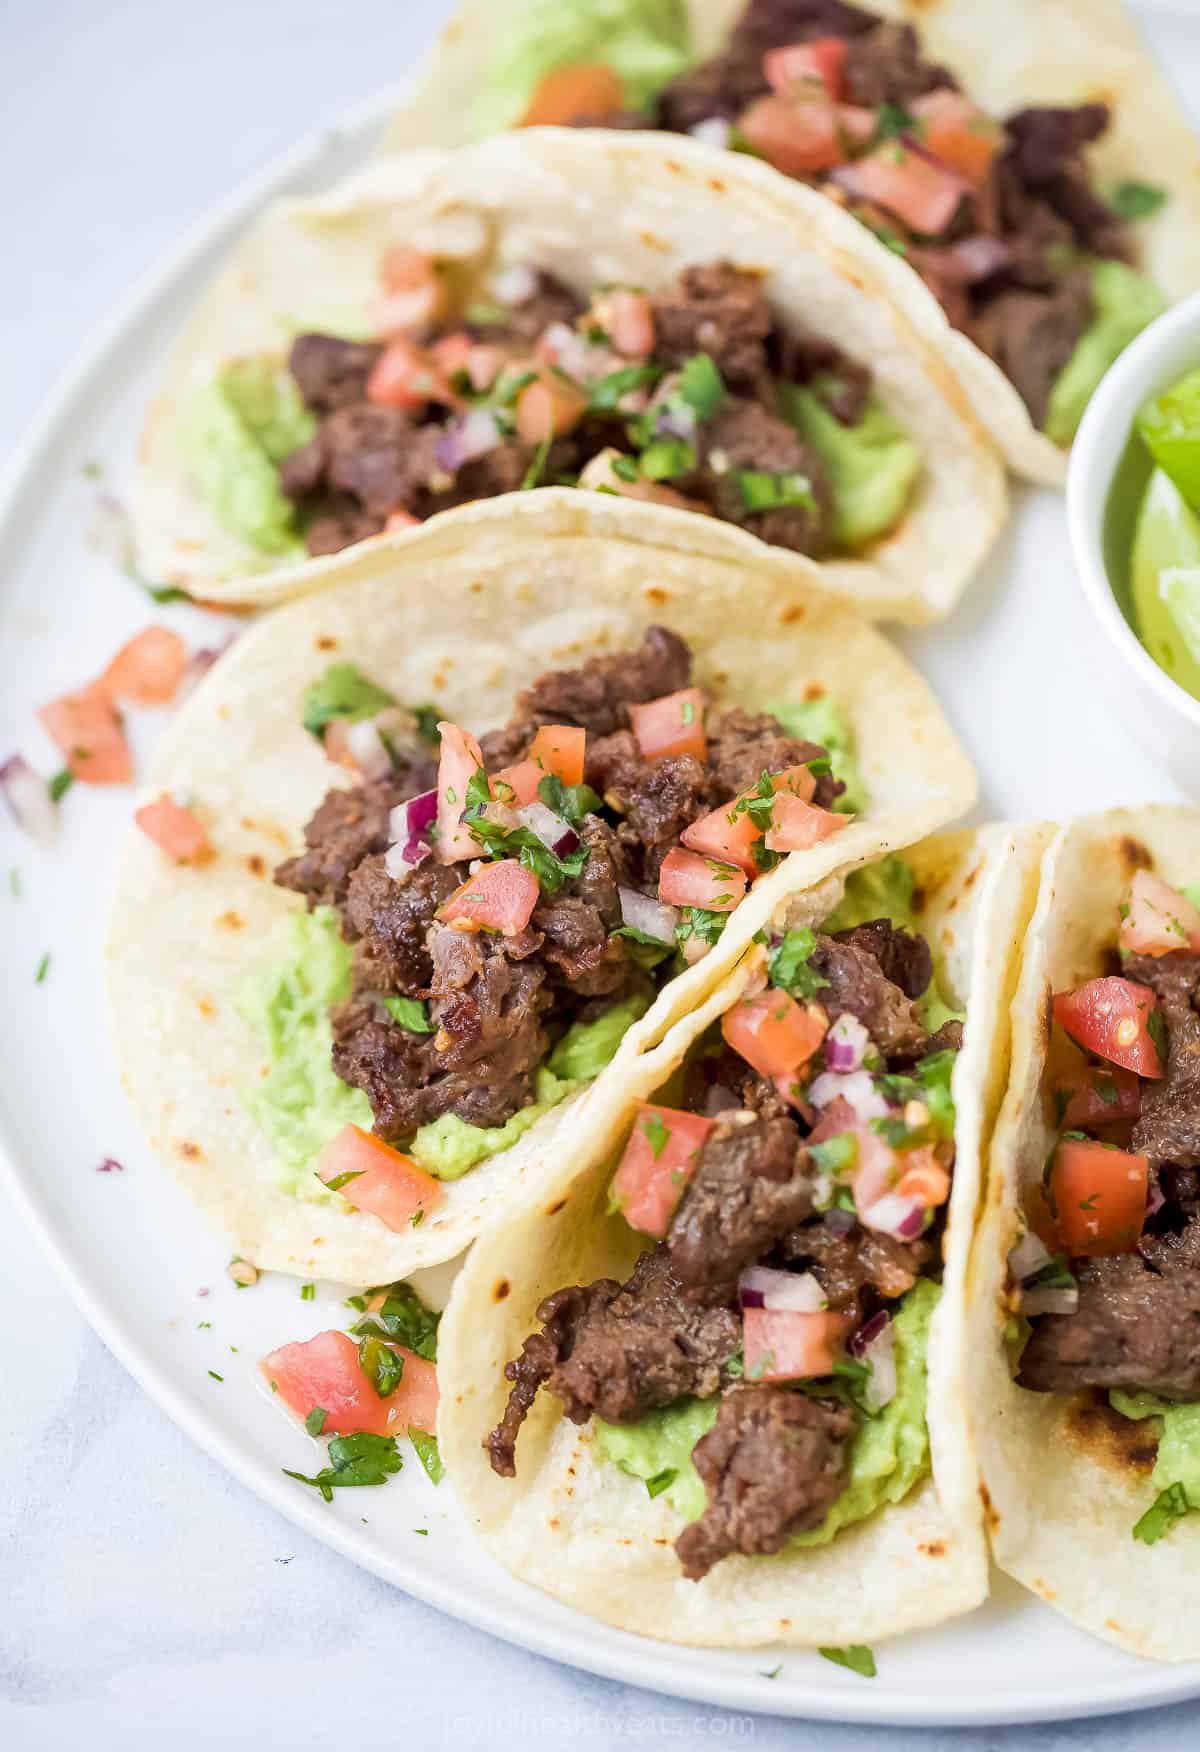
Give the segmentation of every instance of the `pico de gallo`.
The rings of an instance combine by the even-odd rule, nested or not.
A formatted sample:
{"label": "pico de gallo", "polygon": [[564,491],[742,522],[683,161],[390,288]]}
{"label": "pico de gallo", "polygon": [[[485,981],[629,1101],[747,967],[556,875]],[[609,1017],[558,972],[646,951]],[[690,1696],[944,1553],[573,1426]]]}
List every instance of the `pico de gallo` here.
{"label": "pico de gallo", "polygon": [[929,1466],[925,1422],[925,1345],[941,1267],[940,1241],[955,1168],[955,1111],[951,1083],[964,1025],[954,1017],[930,1035],[925,1019],[934,962],[926,939],[882,917],[841,929],[791,928],[768,939],[763,973],[689,1058],[676,1100],[639,1103],[611,1183],[611,1206],[647,1242],[630,1278],[561,1287],[537,1308],[539,1327],[505,1370],[512,1387],[505,1414],[486,1441],[492,1466],[500,1476],[516,1475],[518,1431],[543,1386],[576,1424],[594,1420],[598,1455],[644,1480],[652,1497],[664,1492],[685,1523],[674,1544],[684,1575],[698,1581],[726,1556],[776,1553],[792,1542],[815,1544],[908,1492]]}
{"label": "pico de gallo", "polygon": [[1195,900],[1145,866],[1137,870],[1114,928],[1113,970],[1052,996],[1053,1034],[1047,1092],[1058,1134],[1041,1184],[1026,1195],[1025,1231],[1009,1258],[1019,1385],[1036,1392],[1107,1394],[1111,1408],[1128,1418],[1158,1418],[1161,1427],[1153,1480],[1160,1494],[1134,1528],[1134,1537],[1152,1544],[1200,1501],[1200,1220],[1200,913]]}
{"label": "pico de gallo", "polygon": [[255,977],[243,1009],[269,1042],[274,1063],[247,1095],[253,1113],[278,1149],[298,1152],[296,1192],[339,1198],[400,1234],[421,1223],[445,1197],[442,1184],[513,1144],[539,1117],[598,1073],[666,978],[707,954],[760,875],[846,826],[846,790],[823,746],[803,736],[805,721],[832,723],[827,699],[756,713],[718,702],[693,680],[691,650],[672,630],[651,626],[639,645],[541,676],[518,697],[510,723],[479,737],[431,707],[407,708],[351,664],[335,663],[310,686],[302,706],[305,726],[355,782],[331,789],[304,830],[304,849],[275,871],[276,883],[305,897],[310,913],[288,918],[296,964]]}

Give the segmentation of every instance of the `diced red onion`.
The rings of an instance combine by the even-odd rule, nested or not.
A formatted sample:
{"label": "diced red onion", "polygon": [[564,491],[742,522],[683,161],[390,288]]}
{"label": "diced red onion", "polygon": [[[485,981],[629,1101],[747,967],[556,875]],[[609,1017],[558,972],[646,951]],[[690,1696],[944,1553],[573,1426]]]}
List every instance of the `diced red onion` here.
{"label": "diced red onion", "polygon": [[743,1270],[738,1279],[738,1295],[741,1308],[760,1307],[770,1312],[816,1313],[825,1311],[828,1305],[825,1293],[817,1279],[810,1273],[798,1273],[754,1266]]}
{"label": "diced red onion", "polygon": [[886,1310],[881,1310],[874,1315],[855,1332],[848,1342],[847,1348],[854,1357],[861,1357],[867,1348],[890,1324],[891,1316]]}
{"label": "diced red onion", "polygon": [[1008,1265],[1010,1276],[1016,1283],[1021,1283],[1034,1276],[1050,1262],[1051,1256],[1049,1251],[1036,1234],[1031,1231],[1026,1233],[1008,1255]]}
{"label": "diced red onion", "polygon": [[622,886],[618,888],[623,924],[665,944],[673,944],[680,914],[676,908],[644,895],[631,887]]}
{"label": "diced red onion", "polygon": [[862,1359],[870,1368],[870,1375],[863,1389],[863,1404],[869,1412],[877,1412],[894,1399],[897,1389],[897,1370],[895,1356],[895,1327],[885,1313],[884,1324],[864,1345],[860,1354]]}
{"label": "diced red onion", "polygon": [[1149,1181],[1147,1194],[1146,1217],[1154,1216],[1163,1206],[1166,1201],[1156,1171]]}
{"label": "diced red onion", "polygon": [[0,787],[9,809],[20,828],[37,843],[45,845],[53,841],[57,832],[59,820],[58,808],[45,783],[21,754],[15,754],[0,764]]}
{"label": "diced red onion", "polygon": [[437,439],[434,454],[437,467],[452,475],[467,463],[487,453],[501,442],[501,436],[494,412],[481,408],[473,408],[465,415],[450,422]]}
{"label": "diced red onion", "polygon": [[923,1231],[926,1207],[920,1200],[902,1196],[897,1193],[888,1193],[869,1207],[860,1217],[865,1227],[903,1241],[916,1239]]}
{"label": "diced red onion", "polygon": [[860,1069],[844,1075],[831,1071],[824,1072],[814,1079],[807,1092],[807,1098],[813,1107],[821,1109],[840,1097],[848,1103],[856,1119],[862,1122],[885,1117],[893,1110],[876,1086],[869,1072]]}
{"label": "diced red onion", "polygon": [[694,124],[688,131],[691,136],[705,144],[720,149],[728,148],[732,133],[732,124],[727,118],[711,117]]}
{"label": "diced red onion", "polygon": [[1012,259],[1012,248],[1002,238],[981,233],[960,240],[948,247],[944,253],[953,263],[964,284],[974,284],[988,278],[1007,266]]}
{"label": "diced red onion", "polygon": [[437,815],[437,789],[432,789],[393,808],[389,817],[389,831],[392,841],[385,858],[385,867],[389,876],[400,882],[430,854],[431,848],[425,836]]}
{"label": "diced red onion", "polygon": [[512,263],[498,270],[490,280],[490,292],[497,302],[509,306],[516,306],[533,298],[537,291],[538,279],[536,271],[526,263]]}
{"label": "diced red onion", "polygon": [[708,954],[711,947],[702,937],[693,934],[682,943],[682,952],[685,962],[690,966],[696,964]]}
{"label": "diced red onion", "polygon": [[569,824],[540,801],[534,801],[515,812],[517,820],[532,831],[541,842],[557,855],[566,856],[578,849],[579,843],[578,836]]}
{"label": "diced red onion", "polygon": [[1021,1292],[1020,1311],[1030,1317],[1046,1314],[1072,1315],[1078,1310],[1079,1290],[1074,1287],[1040,1287]]}
{"label": "diced red onion", "polygon": [[385,777],[393,770],[392,750],[414,751],[418,742],[417,722],[413,715],[401,707],[393,706],[384,709],[370,718],[356,721],[334,720],[327,727],[325,734],[326,751],[333,758],[344,764],[347,757],[365,779],[374,781]]}
{"label": "diced red onion", "polygon": [[832,1234],[839,1237],[849,1234],[856,1225],[856,1214],[839,1206],[831,1206],[823,1215],[823,1226]]}
{"label": "diced red onion", "polygon": [[123,1172],[123,1165],[115,1159],[110,1157],[105,1157],[98,1165],[96,1171],[100,1173]]}
{"label": "diced red onion", "polygon": [[367,780],[376,780],[386,777],[392,766],[391,758],[375,719],[367,719],[348,724],[345,734],[345,747],[359,772]]}
{"label": "diced red onion", "polygon": [[861,1066],[870,1041],[869,1033],[862,1022],[848,1013],[843,1013],[833,1024],[824,1041],[824,1058],[830,1071],[841,1073],[857,1071]]}
{"label": "diced red onion", "polygon": [[494,798],[483,807],[482,815],[485,820],[507,833],[514,831],[523,824],[520,814],[498,799]]}

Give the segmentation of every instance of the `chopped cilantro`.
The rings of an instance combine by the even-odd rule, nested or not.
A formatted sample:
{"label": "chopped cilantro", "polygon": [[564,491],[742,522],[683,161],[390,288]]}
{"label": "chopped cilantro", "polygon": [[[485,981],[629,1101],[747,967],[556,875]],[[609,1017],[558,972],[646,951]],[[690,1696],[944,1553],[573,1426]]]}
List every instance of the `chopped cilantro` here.
{"label": "chopped cilantro", "polygon": [[693,446],[681,439],[656,439],[642,453],[639,460],[640,473],[645,478],[656,481],[667,480],[692,472],[697,466],[697,454]]}
{"label": "chopped cilantro", "polygon": [[467,323],[473,326],[488,326],[498,324],[505,324],[510,320],[511,312],[501,305],[479,300],[468,305],[464,313]]}
{"label": "chopped cilantro", "polygon": [[410,1218],[410,1226],[414,1228],[418,1226],[424,1219],[425,1211],[423,1206],[418,1206]]}
{"label": "chopped cilantro", "polygon": [[316,1287],[314,1282],[306,1282],[301,1287],[300,1292],[300,1296],[303,1301],[310,1302],[315,1300]]}
{"label": "chopped cilantro", "polygon": [[361,1339],[358,1349],[358,1359],[360,1366],[370,1381],[378,1397],[386,1398],[399,1387],[404,1371],[404,1358],[377,1336],[367,1335]]}
{"label": "chopped cilantro", "polygon": [[328,725],[336,719],[364,720],[395,704],[394,697],[365,677],[354,664],[338,663],[329,666],[320,677],[305,689],[302,705],[302,724],[308,732],[320,739]]}
{"label": "chopped cilantro", "polygon": [[575,850],[561,855],[553,851],[528,827],[510,830],[485,818],[479,806],[467,809],[465,817],[471,835],[479,843],[483,856],[492,859],[517,857],[520,863],[534,873],[543,892],[551,895],[557,893],[566,881],[581,874],[589,855],[587,844],[581,842]]}
{"label": "chopped cilantro", "polygon": [[313,1407],[304,1421],[306,1430],[310,1436],[317,1437],[322,1434],[328,1417],[328,1411],[323,1407]]}
{"label": "chopped cilantro", "polygon": [[678,386],[676,392],[681,401],[691,408],[700,420],[710,419],[724,398],[726,390],[718,368],[710,355],[703,353],[689,357],[681,367]]}
{"label": "chopped cilantro", "polygon": [[810,928],[790,928],[768,955],[768,974],[771,984],[799,999],[810,1000],[830,982],[809,965],[816,946],[815,934]]}
{"label": "chopped cilantro", "polygon": [[599,379],[590,386],[590,409],[594,412],[618,412],[618,404],[630,392],[657,382],[663,373],[663,367],[650,364],[625,366]]}
{"label": "chopped cilantro", "polygon": [[782,1662],[771,1669],[767,1670],[758,1670],[759,1676],[765,1679],[772,1680],[778,1677],[782,1670]]}
{"label": "chopped cilantro", "polygon": [[520,491],[531,490],[539,485],[553,440],[553,434],[547,434],[541,441],[534,457],[530,463],[521,482]]}
{"label": "chopped cilantro", "polygon": [[445,1475],[445,1466],[441,1459],[436,1436],[410,1425],[407,1432],[421,1465],[434,1485],[439,1484]]}
{"label": "chopped cilantro", "polygon": [[815,513],[817,505],[810,477],[802,472],[773,473],[751,470],[734,470],[734,476],[741,493],[744,508],[749,514],[785,507],[798,506]]}
{"label": "chopped cilantro", "polygon": [[1168,1059],[1168,1043],[1165,1023],[1162,1013],[1156,1006],[1149,1012],[1146,1022],[1147,1030],[1154,1045],[1161,1064],[1165,1066]]}
{"label": "chopped cilantro", "polygon": [[727,923],[728,914],[696,907],[683,907],[681,911],[681,918],[675,933],[677,941],[681,945],[692,938],[696,938],[711,947],[717,943]]}
{"label": "chopped cilantro", "polygon": [[1112,212],[1124,221],[1137,221],[1151,216],[1165,204],[1169,196],[1163,187],[1133,179],[1120,182],[1106,193],[1106,204]]}
{"label": "chopped cilantro", "polygon": [[425,1002],[402,996],[389,995],[382,997],[382,1003],[394,1020],[402,1027],[414,1033],[427,1034],[436,1032],[435,1025],[429,1020],[428,1007]]}
{"label": "chopped cilantro", "polygon": [[672,944],[656,938],[636,927],[624,925],[615,929],[610,935],[627,940],[633,947],[627,952],[636,964],[648,969],[656,966],[674,951]]}
{"label": "chopped cilantro", "polygon": [[1022,1287],[1026,1290],[1037,1289],[1073,1289],[1077,1287],[1077,1280],[1070,1270],[1067,1255],[1059,1253],[1055,1255],[1031,1277],[1025,1280]]}
{"label": "chopped cilantro", "polygon": [[491,398],[494,403],[502,407],[512,407],[522,391],[537,379],[538,373],[534,370],[526,370],[510,376],[504,376],[498,379],[491,392]]}
{"label": "chopped cilantro", "polygon": [[436,746],[440,739],[438,724],[443,718],[442,710],[436,704],[424,703],[411,708],[413,714],[416,719],[418,733],[422,740]]}
{"label": "chopped cilantro", "polygon": [[395,1437],[363,1433],[334,1438],[329,1447],[330,1465],[312,1477],[289,1469],[282,1469],[285,1475],[319,1490],[325,1501],[331,1502],[333,1488],[378,1486],[402,1469],[402,1460],[397,1450]]}
{"label": "chopped cilantro", "polygon": [[630,483],[636,482],[639,477],[638,467],[635,461],[629,457],[620,455],[613,458],[611,466],[613,472],[618,478]]}
{"label": "chopped cilantro", "polygon": [[399,1282],[385,1287],[385,1300],[378,1312],[359,1321],[350,1329],[356,1337],[373,1336],[391,1339],[428,1361],[437,1361],[437,1330],[441,1315],[426,1306],[410,1284]]}
{"label": "chopped cilantro", "polygon": [[224,1383],[224,1376],[209,1368],[208,1374],[211,1378],[220,1383]]}
{"label": "chopped cilantro", "polygon": [[858,1149],[858,1137],[853,1131],[837,1134],[819,1143],[810,1146],[809,1153],[812,1159],[823,1172],[836,1176],[842,1175],[857,1163]]}
{"label": "chopped cilantro", "polygon": [[847,1668],[863,1677],[872,1678],[877,1675],[877,1669],[872,1650],[867,1645],[850,1645],[844,1648],[834,1647],[819,1647],[818,1652],[821,1657],[833,1663]]}
{"label": "chopped cilantro", "polygon": [[1192,1507],[1183,1483],[1176,1482],[1165,1488],[1159,1495],[1152,1506],[1135,1524],[1132,1530],[1132,1537],[1147,1545],[1156,1543],[1170,1532],[1179,1520],[1186,1516]]}
{"label": "chopped cilantro", "polygon": [[678,1469],[674,1467],[666,1467],[645,1479],[648,1495],[652,1498],[656,1497],[668,1488],[674,1481],[678,1474]]}
{"label": "chopped cilantro", "polygon": [[48,951],[43,954],[38,964],[35,975],[35,984],[41,985],[45,980],[51,964],[51,953]]}
{"label": "chopped cilantro", "polygon": [[331,1191],[339,1191],[351,1181],[361,1176],[365,1170],[350,1170],[342,1173],[325,1182],[327,1189]]}
{"label": "chopped cilantro", "polygon": [[62,769],[48,781],[47,790],[52,801],[59,802],[75,782],[74,776],[69,769]]}
{"label": "chopped cilantro", "polygon": [[585,784],[566,786],[557,774],[546,774],[538,783],[538,797],[551,811],[570,823],[577,823],[587,814],[596,812],[602,805],[602,800],[593,789]]}
{"label": "chopped cilantro", "polygon": [[880,141],[893,138],[905,134],[912,134],[920,131],[920,123],[913,114],[901,106],[890,102],[884,102],[876,112],[876,139]]}
{"label": "chopped cilantro", "polygon": [[657,1160],[660,1156],[670,1137],[670,1130],[657,1114],[651,1114],[642,1124],[642,1130],[650,1144],[653,1156]]}

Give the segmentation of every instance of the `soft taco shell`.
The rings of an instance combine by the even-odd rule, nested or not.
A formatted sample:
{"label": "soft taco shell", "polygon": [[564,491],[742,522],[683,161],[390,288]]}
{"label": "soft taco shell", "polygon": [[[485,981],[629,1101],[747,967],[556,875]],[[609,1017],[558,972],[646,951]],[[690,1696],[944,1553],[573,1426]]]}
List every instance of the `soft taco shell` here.
{"label": "soft taco shell", "polygon": [[[956,1165],[946,1233],[944,1287],[929,1337],[927,1398],[933,1473],[905,1500],[838,1534],[832,1544],[770,1559],[726,1558],[699,1584],[683,1580],[672,1545],[680,1524],[664,1498],[650,1499],[643,1483],[592,1457],[592,1432],[568,1423],[549,1394],[542,1393],[519,1439],[515,1480],[493,1474],[480,1443],[502,1413],[508,1390],[501,1371],[530,1332],[539,1300],[566,1284],[627,1275],[638,1252],[637,1238],[620,1217],[605,1214],[609,1179],[629,1127],[632,1103],[652,1097],[702,1032],[738,997],[762,952],[758,948],[661,1043],[625,1068],[621,1102],[610,1102],[579,1148],[549,1147],[559,1173],[471,1253],[457,1279],[439,1339],[439,1445],[464,1510],[489,1549],[517,1575],[599,1619],[648,1636],[697,1645],[834,1644],[868,1641],[949,1618],[979,1604],[987,1590],[986,1542],[964,1406],[968,1369],[963,1304],[966,1263],[979,1192],[981,1157],[1005,1075],[1014,944],[1025,927],[1042,839],[1041,830],[995,827],[934,838],[904,852],[917,880],[918,924],[933,945],[947,988],[967,1007],[968,1029],[952,1082],[958,1116]],[[828,884],[793,896],[778,912],[792,923],[816,923],[832,905]]]}
{"label": "soft taco shell", "polygon": [[[623,1043],[621,1061],[653,1042],[731,968],[780,897],[954,819],[974,801],[975,772],[924,682],[887,641],[838,600],[725,562],[626,540],[620,508],[611,497],[567,493],[483,502],[396,550],[363,547],[343,568],[341,585],[293,603],[246,632],[204,681],[165,736],[148,783],[151,794],[186,787],[218,850],[214,863],[194,870],[173,865],[141,833],[131,833],[117,890],[107,957],[114,1025],[127,1087],[158,1150],[213,1224],[229,1234],[238,1252],[260,1266],[377,1284],[458,1253],[536,1171],[543,1127],[447,1186],[444,1202],[419,1227],[395,1236],[373,1217],[303,1202],[276,1187],[268,1148],[238,1096],[262,1068],[262,1047],[234,1004],[245,977],[270,956],[271,929],[301,903],[270,880],[272,866],[299,847],[302,827],[327,789],[344,779],[299,722],[302,691],[331,661],[353,662],[403,700],[436,699],[449,716],[478,731],[506,722],[516,693],[542,671],[639,640],[648,624],[669,623],[692,642],[698,682],[748,706],[829,692],[851,721],[872,809],[808,853],[794,854],[755,887],[710,955],[668,985]],[[573,1144],[584,1139],[590,1098],[586,1093],[569,1123]]]}
{"label": "soft taco shell", "polygon": [[1124,1419],[1093,1397],[1028,1392],[1012,1382],[1003,1335],[1007,1306],[1007,1255],[1019,1237],[1022,1188],[1040,1182],[1057,1130],[1044,1080],[1050,1046],[1048,996],[1108,971],[1103,954],[1115,944],[1118,910],[1137,868],[1151,868],[1174,886],[1194,880],[1200,867],[1200,814],[1179,806],[1118,810],[1075,821],[1058,832],[1045,857],[1013,1007],[1011,1081],[995,1128],[985,1204],[969,1276],[970,1412],[987,1498],[987,1515],[993,1553],[1001,1568],[1066,1616],[1100,1637],[1141,1656],[1173,1661],[1200,1659],[1200,1521],[1189,1515],[1153,1546],[1135,1541],[1130,1530],[1158,1494],[1149,1479],[1154,1453],[1144,1425]]}
{"label": "soft taco shell", "polygon": [[[1180,103],[1121,0],[1011,0],[991,6],[968,0],[863,0],[880,17],[912,21],[933,59],[946,63],[972,97],[997,116],[1035,104],[1067,105],[1101,99],[1113,109],[1109,132],[1089,154],[1101,189],[1130,180],[1147,181],[1167,191],[1167,203],[1135,228],[1145,272],[1173,302],[1200,289],[1200,146]],[[828,237],[865,271],[874,272],[890,289],[899,309],[958,376],[978,416],[1012,468],[1029,479],[1058,485],[1065,479],[1066,454],[1032,424],[1021,397],[1000,369],[964,335],[949,325],[938,302],[907,263],[840,211]],[[450,21],[419,75],[413,95],[393,118],[384,142],[390,149],[457,144],[473,137],[470,97],[487,83],[498,43],[526,0],[467,0]],[[688,0],[695,61],[718,49],[744,7],[744,0]],[[781,190],[806,192],[779,176]],[[462,101],[446,102],[446,92],[454,92]],[[677,136],[666,136],[673,153]]]}
{"label": "soft taco shell", "polygon": [[[723,557],[798,589],[817,582],[842,592],[870,614],[923,622],[945,616],[991,545],[1006,512],[1003,471],[955,380],[900,314],[894,293],[862,274],[845,244],[844,216],[809,190],[789,191],[765,166],[729,154],[718,161],[692,141],[680,140],[666,153],[660,136],[530,130],[450,153],[416,152],[382,159],[319,200],[278,202],[251,228],[175,343],[142,437],[132,508],[140,568],[146,575],[211,599],[261,604],[283,600],[338,574],[346,555],[280,564],[222,529],[191,482],[178,437],[191,397],[224,361],[244,354],[285,354],[293,336],[306,327],[363,325],[383,249],[399,238],[439,255],[530,260],[584,292],[614,280],[656,288],[688,265],[722,257],[764,273],[773,305],[800,329],[829,336],[874,370],[876,391],[922,450],[924,468],[907,513],[895,530],[863,555],[814,563],[720,520],[620,499],[618,521],[665,547]],[[401,532],[369,541],[397,553],[420,532]]]}

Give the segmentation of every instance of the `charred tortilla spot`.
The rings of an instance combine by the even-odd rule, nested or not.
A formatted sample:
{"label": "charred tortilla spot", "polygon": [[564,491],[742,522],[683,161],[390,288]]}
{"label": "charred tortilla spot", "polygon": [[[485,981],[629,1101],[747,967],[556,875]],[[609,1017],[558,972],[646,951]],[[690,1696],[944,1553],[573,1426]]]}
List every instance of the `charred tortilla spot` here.
{"label": "charred tortilla spot", "polygon": [[493,1291],[493,1297],[494,1301],[499,1302],[507,1298],[511,1290],[511,1284],[509,1280],[505,1279],[501,1279],[495,1285]]}
{"label": "charred tortilla spot", "polygon": [[197,1001],[197,1007],[201,1015],[210,1020],[216,1013],[216,1009],[210,999],[206,998],[202,998]]}
{"label": "charred tortilla spot", "polygon": [[1056,1590],[1040,1578],[1034,1578],[1032,1584],[1035,1591],[1046,1601],[1052,1601],[1056,1596]]}
{"label": "charred tortilla spot", "polygon": [[785,607],[780,616],[781,625],[791,625],[803,619],[806,611],[804,605],[796,602]]}
{"label": "charred tortilla spot", "polygon": [[185,1159],[191,1161],[203,1160],[203,1152],[199,1145],[189,1140],[181,1140],[177,1146],[178,1152]]}
{"label": "charred tortilla spot", "polygon": [[719,177],[712,177],[708,179],[708,186],[716,192],[721,193],[725,193],[727,185]]}
{"label": "charred tortilla spot", "polygon": [[245,928],[246,921],[234,909],[229,909],[220,915],[215,922],[219,927],[233,931],[239,931]]}
{"label": "charred tortilla spot", "polygon": [[659,253],[668,254],[673,253],[671,244],[650,232],[642,231],[638,235],[643,246]]}
{"label": "charred tortilla spot", "polygon": [[266,875],[267,868],[265,860],[258,854],[251,854],[245,860],[247,869],[256,877],[262,877]]}
{"label": "charred tortilla spot", "polygon": [[669,600],[669,592],[659,586],[650,586],[646,592],[647,600],[657,606],[664,606]]}
{"label": "charred tortilla spot", "polygon": [[919,1544],[918,1550],[922,1555],[932,1558],[943,1557],[946,1553],[946,1544],[944,1540],[938,1539]]}
{"label": "charred tortilla spot", "polygon": [[1158,1440],[1149,1421],[1127,1419],[1112,1408],[1105,1393],[1095,1391],[1078,1399],[1071,1405],[1066,1426],[1067,1435],[1094,1460],[1112,1470],[1123,1472],[1131,1470],[1139,1474],[1148,1474],[1153,1468],[1157,1454]]}
{"label": "charred tortilla spot", "polygon": [[995,1508],[986,1484],[981,1481],[978,1487],[986,1524],[993,1533],[1000,1527],[1000,1517]]}
{"label": "charred tortilla spot", "polygon": [[1143,844],[1131,836],[1124,835],[1117,841],[1117,853],[1125,874],[1129,878],[1139,869],[1153,869],[1153,856]]}
{"label": "charred tortilla spot", "polygon": [[823,683],[814,682],[806,685],[803,696],[806,703],[824,698],[828,691]]}
{"label": "charred tortilla spot", "polygon": [[666,167],[669,172],[676,175],[685,175],[683,166],[677,161],[669,159],[666,162]]}
{"label": "charred tortilla spot", "polygon": [[331,635],[324,634],[316,636],[315,645],[316,649],[323,651],[329,651],[337,648],[338,640]]}
{"label": "charred tortilla spot", "polygon": [[547,1208],[546,1215],[551,1216],[558,1214],[565,1208],[567,1201],[565,1197],[556,1201]]}

